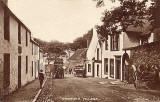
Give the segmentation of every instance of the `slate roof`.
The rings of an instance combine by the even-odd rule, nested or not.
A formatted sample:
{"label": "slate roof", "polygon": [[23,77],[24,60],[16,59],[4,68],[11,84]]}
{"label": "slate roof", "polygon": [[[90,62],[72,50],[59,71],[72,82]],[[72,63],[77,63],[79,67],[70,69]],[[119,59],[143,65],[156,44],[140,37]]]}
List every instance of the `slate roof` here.
{"label": "slate roof", "polygon": [[68,59],[70,60],[79,60],[86,59],[87,48],[82,48],[84,49],[77,49],[73,55]]}

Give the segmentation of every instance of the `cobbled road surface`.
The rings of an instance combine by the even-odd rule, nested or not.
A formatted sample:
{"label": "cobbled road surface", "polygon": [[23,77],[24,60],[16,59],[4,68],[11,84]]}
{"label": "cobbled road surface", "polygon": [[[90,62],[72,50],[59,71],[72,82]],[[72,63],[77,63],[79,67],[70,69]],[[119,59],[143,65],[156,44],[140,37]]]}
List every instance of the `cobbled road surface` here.
{"label": "cobbled road surface", "polygon": [[[42,91],[37,100],[37,102],[160,102],[160,92],[158,91],[139,90],[127,88],[128,86],[117,85],[113,85],[109,82],[112,81],[114,81],[113,80],[97,78],[86,78],[70,77],[66,77],[63,79],[53,79],[49,78],[46,82],[46,83]],[[100,83],[103,82],[105,83]]]}

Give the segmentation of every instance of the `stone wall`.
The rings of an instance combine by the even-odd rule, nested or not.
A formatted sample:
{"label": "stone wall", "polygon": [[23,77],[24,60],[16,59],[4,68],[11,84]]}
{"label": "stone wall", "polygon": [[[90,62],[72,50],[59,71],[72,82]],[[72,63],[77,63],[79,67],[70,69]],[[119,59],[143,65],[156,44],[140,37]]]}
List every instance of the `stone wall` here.
{"label": "stone wall", "polygon": [[131,54],[130,58],[132,63],[133,64],[137,66],[138,65],[147,65],[147,64],[151,65],[155,64],[159,65],[160,63],[160,41],[158,41],[144,45],[136,47],[131,49]]}

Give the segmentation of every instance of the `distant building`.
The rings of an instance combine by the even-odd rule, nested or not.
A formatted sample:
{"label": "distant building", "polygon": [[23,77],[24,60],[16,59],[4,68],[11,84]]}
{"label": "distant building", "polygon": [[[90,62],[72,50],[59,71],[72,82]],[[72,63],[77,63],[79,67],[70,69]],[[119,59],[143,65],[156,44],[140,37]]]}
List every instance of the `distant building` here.
{"label": "distant building", "polygon": [[33,40],[33,38],[29,41],[31,41],[32,47],[32,57],[33,55],[32,59],[33,57],[32,62],[33,67],[34,71],[33,69],[34,73],[33,71],[34,74],[34,77],[37,78],[38,78],[38,74],[40,65],[40,54],[39,50],[40,52],[39,45],[36,41]]}
{"label": "distant building", "polygon": [[44,54],[42,49],[39,49],[39,70],[43,70],[43,73],[45,73],[45,63]]}
{"label": "distant building", "polygon": [[86,58],[87,48],[82,48],[84,49],[77,49],[73,55],[69,58],[69,64],[68,68],[71,68],[73,71],[75,67],[78,66],[83,66],[84,69],[85,67],[85,62]]}

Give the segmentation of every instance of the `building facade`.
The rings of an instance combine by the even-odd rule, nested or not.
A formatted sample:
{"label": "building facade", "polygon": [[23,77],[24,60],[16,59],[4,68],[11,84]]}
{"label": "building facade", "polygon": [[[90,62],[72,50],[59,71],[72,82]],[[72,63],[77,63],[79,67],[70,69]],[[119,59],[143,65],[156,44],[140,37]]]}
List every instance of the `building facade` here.
{"label": "building facade", "polygon": [[[125,50],[128,48],[134,47],[148,43],[149,43],[153,42],[156,37],[154,33],[152,32],[146,32],[148,30],[144,30],[145,32],[139,30],[141,28],[134,28],[134,29],[130,27],[130,29],[127,29],[127,33],[123,32],[121,34],[117,35],[108,35],[108,39],[103,39],[102,41],[97,33],[96,29],[93,29],[93,34],[92,39],[87,51],[87,58],[85,62],[85,67],[86,65],[87,73],[86,71],[87,76],[91,76],[96,77],[113,79],[126,80],[126,76],[127,71],[124,67],[125,62],[124,62],[126,54],[127,53],[129,57],[130,55],[130,50]],[[145,28],[148,29],[148,27]]]}
{"label": "building facade", "polygon": [[[154,33],[150,32],[146,32],[148,33],[138,30],[141,28],[137,28],[131,29],[131,28],[126,31],[128,32],[122,32],[121,34],[117,35],[108,35],[108,40],[106,40],[103,44],[103,49],[102,53],[103,53],[102,57],[103,61],[102,59],[103,78],[107,77],[109,78],[118,79],[122,81],[122,80],[126,80],[125,73],[127,73],[127,69],[124,68],[124,63],[125,65],[124,59],[126,52],[130,57],[130,51],[125,49],[129,48],[134,47],[145,44],[145,43],[149,43],[153,42],[154,37]],[[145,29],[144,31],[146,31]]]}
{"label": "building facade", "polygon": [[86,75],[89,77],[100,77],[101,79],[102,75],[102,43],[98,36],[96,29],[93,29],[93,35],[90,42],[87,52],[85,64],[86,70]]}
{"label": "building facade", "polygon": [[33,61],[35,61],[34,57],[32,53],[33,45],[32,47],[32,42],[30,41],[31,37],[31,31],[17,18],[5,4],[1,1],[0,2],[0,96],[2,96],[8,94],[12,92],[31,81],[35,79],[34,75],[35,73],[34,72],[35,70],[33,66]]}

